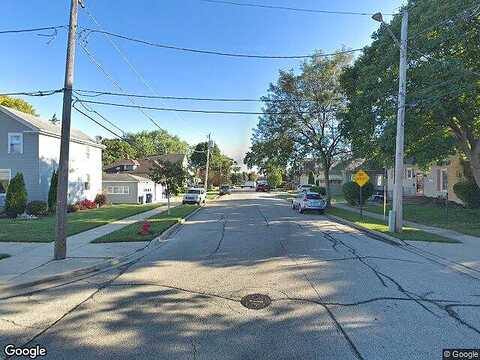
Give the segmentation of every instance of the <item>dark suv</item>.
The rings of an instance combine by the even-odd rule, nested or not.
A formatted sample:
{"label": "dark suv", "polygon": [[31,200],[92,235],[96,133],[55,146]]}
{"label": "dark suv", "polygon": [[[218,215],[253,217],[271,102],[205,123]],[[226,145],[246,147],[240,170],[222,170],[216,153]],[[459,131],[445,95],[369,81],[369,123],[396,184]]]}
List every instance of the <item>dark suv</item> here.
{"label": "dark suv", "polygon": [[270,187],[269,185],[265,183],[261,183],[256,186],[256,191],[259,192],[266,192],[270,191]]}

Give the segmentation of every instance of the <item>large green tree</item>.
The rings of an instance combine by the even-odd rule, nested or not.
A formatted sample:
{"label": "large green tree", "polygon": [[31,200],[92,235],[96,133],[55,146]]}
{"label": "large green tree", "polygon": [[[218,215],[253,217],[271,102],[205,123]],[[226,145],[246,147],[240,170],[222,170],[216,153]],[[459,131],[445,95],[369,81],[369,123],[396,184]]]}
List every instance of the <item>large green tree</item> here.
{"label": "large green tree", "polygon": [[129,159],[133,159],[137,158],[137,152],[135,148],[127,142],[123,140],[117,139],[102,139],[102,144],[107,147],[102,151],[103,163],[106,165],[111,164],[118,160]]}
{"label": "large green tree", "polygon": [[[231,179],[231,175],[232,169],[235,165],[235,161],[229,157],[223,154],[217,144],[214,143],[210,150],[209,171],[209,177],[208,182],[216,186],[220,185],[223,183],[228,183]],[[206,166],[207,148],[207,142],[201,142],[194,146],[191,153],[190,160],[191,165],[197,170],[201,170],[204,171]]]}
{"label": "large green tree", "polygon": [[23,99],[15,98],[8,96],[0,96],[0,105],[11,108],[36,116],[37,114],[33,106],[24,100]]}
{"label": "large green tree", "polygon": [[[407,158],[414,158],[420,166],[426,167],[433,163],[444,160],[451,154],[458,153],[467,160],[477,184],[480,184],[480,28],[479,3],[473,0],[409,0],[407,6],[409,13],[409,39],[405,150]],[[350,103],[344,117],[344,124],[355,152],[362,157],[374,159],[387,166],[393,163],[395,142],[399,62],[399,49],[383,25],[373,36],[373,42],[355,62],[353,66],[342,75],[341,82]],[[396,36],[400,38],[401,16],[396,14],[389,25]]]}
{"label": "large green tree", "polygon": [[[351,61],[351,55],[341,54],[325,58],[320,54],[303,63],[298,74],[293,71],[280,71],[279,78],[276,83],[270,85],[267,96],[264,97],[264,113],[260,118],[252,140],[252,148],[244,161],[249,165],[256,165],[261,167],[275,165],[295,165],[296,171],[306,155],[312,157],[320,162],[325,175],[328,203],[331,197],[329,179],[330,170],[335,161],[349,154],[349,146],[345,143],[342,131],[342,124],[338,116],[346,109],[346,101],[339,83],[339,78],[345,68]],[[268,159],[263,163],[259,160],[262,156]]]}

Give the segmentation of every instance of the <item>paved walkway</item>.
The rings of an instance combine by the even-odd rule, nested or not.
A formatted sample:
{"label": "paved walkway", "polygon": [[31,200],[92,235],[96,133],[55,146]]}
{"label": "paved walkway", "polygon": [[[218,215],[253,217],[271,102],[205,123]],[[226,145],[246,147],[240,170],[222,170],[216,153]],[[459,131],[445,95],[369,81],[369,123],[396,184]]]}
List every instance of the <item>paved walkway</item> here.
{"label": "paved walkway", "polygon": [[[476,269],[480,271],[480,237],[477,237],[460,233],[452,230],[429,226],[409,221],[405,221],[405,225],[427,232],[432,233],[456,240],[460,241],[461,244],[438,243],[430,242],[419,242],[421,241],[410,242],[417,247],[448,259]],[[360,211],[344,204],[337,203],[333,206],[352,211],[359,213]],[[366,211],[362,211],[365,215],[374,218],[384,220],[383,215]]]}
{"label": "paved walkway", "polygon": [[[126,218],[71,236],[67,238],[67,259],[60,261],[52,261],[54,243],[28,243],[0,242],[0,253],[10,254],[9,258],[0,260],[0,286],[33,281],[49,276],[97,265],[108,259],[124,256],[144,248],[149,242],[92,244],[92,241],[104,235],[111,233],[135,222],[140,221],[167,210],[166,204],[151,210]],[[173,207],[179,203],[172,203]]]}

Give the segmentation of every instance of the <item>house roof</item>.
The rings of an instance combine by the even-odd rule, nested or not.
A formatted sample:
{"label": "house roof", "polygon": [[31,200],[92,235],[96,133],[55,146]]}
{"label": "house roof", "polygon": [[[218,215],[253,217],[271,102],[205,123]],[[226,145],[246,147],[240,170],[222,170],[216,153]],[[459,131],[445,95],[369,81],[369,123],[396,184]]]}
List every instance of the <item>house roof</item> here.
{"label": "house roof", "polygon": [[162,155],[155,155],[147,157],[146,159],[150,160],[161,161],[167,161],[173,163],[182,162],[186,159],[186,154],[164,154]]}
{"label": "house roof", "polygon": [[147,181],[151,181],[151,180],[145,177],[140,176],[128,173],[117,173],[111,174],[103,173],[102,177],[102,181],[107,182],[134,182]]}
{"label": "house roof", "polygon": [[[59,137],[61,136],[61,127],[41,118],[10,108],[4,106],[0,106],[0,112],[21,123],[34,131],[50,136]],[[87,143],[90,145],[102,148],[104,148],[103,145],[98,143],[92,138],[81,131],[73,128],[72,127],[70,133],[71,141],[83,143]]]}
{"label": "house roof", "polygon": [[122,159],[114,162],[105,166],[104,169],[108,169],[116,167],[123,165],[136,165],[136,166],[140,165],[139,161],[132,159]]}

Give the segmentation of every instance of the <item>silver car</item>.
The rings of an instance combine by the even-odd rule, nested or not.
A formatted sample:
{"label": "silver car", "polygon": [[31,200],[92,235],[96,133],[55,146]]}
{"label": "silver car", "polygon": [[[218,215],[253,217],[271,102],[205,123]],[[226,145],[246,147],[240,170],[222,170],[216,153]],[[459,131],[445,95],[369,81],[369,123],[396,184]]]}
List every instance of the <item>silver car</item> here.
{"label": "silver car", "polygon": [[326,207],[326,201],[322,198],[320,194],[313,192],[299,192],[292,202],[292,208],[299,211],[300,213],[304,213],[304,211],[309,210],[314,210],[323,213]]}

